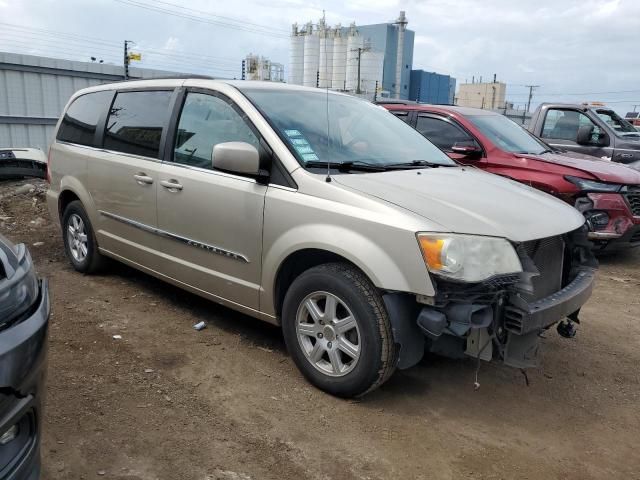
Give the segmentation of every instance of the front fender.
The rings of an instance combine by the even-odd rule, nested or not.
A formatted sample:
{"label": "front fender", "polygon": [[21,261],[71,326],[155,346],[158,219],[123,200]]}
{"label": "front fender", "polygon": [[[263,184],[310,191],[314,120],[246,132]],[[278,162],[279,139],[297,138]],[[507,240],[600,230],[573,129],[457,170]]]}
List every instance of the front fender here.
{"label": "front fender", "polygon": [[[407,233],[407,240],[399,243],[393,251],[373,239],[344,226],[325,224],[303,224],[287,230],[280,235],[265,249],[263,257],[263,274],[262,278],[263,294],[260,308],[264,313],[275,314],[275,308],[273,304],[275,283],[279,268],[290,255],[303,249],[316,249],[326,251],[341,256],[361,269],[376,287],[386,290],[412,293],[431,296],[435,294],[414,236]],[[411,246],[412,250],[406,250],[407,243]],[[407,264],[412,262],[411,269]]]}

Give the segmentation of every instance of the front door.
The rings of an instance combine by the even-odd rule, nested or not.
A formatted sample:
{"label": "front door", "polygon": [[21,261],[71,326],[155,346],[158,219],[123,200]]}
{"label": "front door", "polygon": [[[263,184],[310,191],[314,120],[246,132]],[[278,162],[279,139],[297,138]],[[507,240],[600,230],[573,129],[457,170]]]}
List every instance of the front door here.
{"label": "front door", "polygon": [[160,238],[160,248],[167,261],[163,268],[164,273],[183,283],[227,301],[257,310],[259,305],[262,247],[262,234],[264,202],[267,186],[258,183],[254,178],[219,171],[212,168],[212,149],[218,143],[237,141],[250,143],[260,150],[259,134],[243,117],[238,108],[227,98],[217,93],[192,90],[186,92],[174,135],[171,158],[166,158],[160,174],[157,194],[158,214],[158,227],[163,234]]}
{"label": "front door", "polygon": [[[553,147],[590,155],[611,160],[613,149],[608,135],[601,126],[600,126],[584,113],[573,109],[549,109],[546,114],[542,130],[541,136],[544,141]],[[592,141],[588,144],[577,144],[578,129],[585,125],[593,127],[592,136]]]}

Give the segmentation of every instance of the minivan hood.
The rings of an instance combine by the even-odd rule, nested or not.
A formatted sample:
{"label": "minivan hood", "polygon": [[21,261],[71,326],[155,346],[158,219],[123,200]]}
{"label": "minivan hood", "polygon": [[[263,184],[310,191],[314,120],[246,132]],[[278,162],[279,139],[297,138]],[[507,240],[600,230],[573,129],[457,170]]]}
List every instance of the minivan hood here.
{"label": "minivan hood", "polygon": [[336,175],[331,179],[339,184],[389,202],[434,222],[452,232],[502,237],[518,242],[548,237],[575,230],[585,222],[583,216],[574,208],[551,196],[519,183],[469,167],[440,167],[431,169],[406,170],[372,173]]}
{"label": "minivan hood", "polygon": [[517,157],[524,158],[528,158],[549,163],[558,164],[587,172],[599,180],[611,183],[616,183],[626,185],[633,185],[640,184],[640,172],[630,168],[622,164],[574,152],[553,153],[549,152],[540,155],[516,154]]}

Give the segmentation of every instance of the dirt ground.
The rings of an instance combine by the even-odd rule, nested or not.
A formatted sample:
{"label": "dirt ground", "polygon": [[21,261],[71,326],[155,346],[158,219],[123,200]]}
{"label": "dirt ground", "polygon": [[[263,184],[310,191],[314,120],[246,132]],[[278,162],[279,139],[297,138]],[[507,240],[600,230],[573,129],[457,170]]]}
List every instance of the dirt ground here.
{"label": "dirt ground", "polygon": [[[495,364],[482,364],[479,391],[473,391],[475,362],[429,357],[410,370],[398,372],[382,388],[359,401],[339,400],[314,389],[301,376],[287,355],[280,330],[199,298],[117,263],[101,276],[84,276],[73,271],[64,257],[60,233],[50,221],[44,203],[44,184],[32,181],[36,192],[14,194],[25,181],[0,183],[0,231],[14,241],[28,243],[40,274],[50,280],[52,307],[47,401],[43,445],[44,479],[197,479],[201,480],[318,479],[639,479],[640,469],[640,251],[602,258],[596,292],[584,309],[576,339],[561,339],[553,329],[547,333],[542,367],[529,371],[530,387],[519,371]],[[204,319],[209,325],[197,333],[191,326]]]}

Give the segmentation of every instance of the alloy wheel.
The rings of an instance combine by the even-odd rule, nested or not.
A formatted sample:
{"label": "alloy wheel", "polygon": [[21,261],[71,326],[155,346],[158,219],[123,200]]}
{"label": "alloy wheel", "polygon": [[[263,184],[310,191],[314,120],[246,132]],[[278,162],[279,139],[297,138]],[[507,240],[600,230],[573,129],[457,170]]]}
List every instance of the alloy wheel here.
{"label": "alloy wheel", "polygon": [[360,333],[356,319],[347,305],[342,299],[328,292],[319,291],[309,294],[301,303],[296,314],[296,332],[298,341],[307,360],[318,370],[324,374],[335,377],[344,376],[353,370],[358,362],[362,348]]}
{"label": "alloy wheel", "polygon": [[84,223],[81,217],[74,213],[69,218],[67,229],[67,240],[68,246],[73,257],[78,262],[83,262],[87,256],[88,252],[88,239]]}

